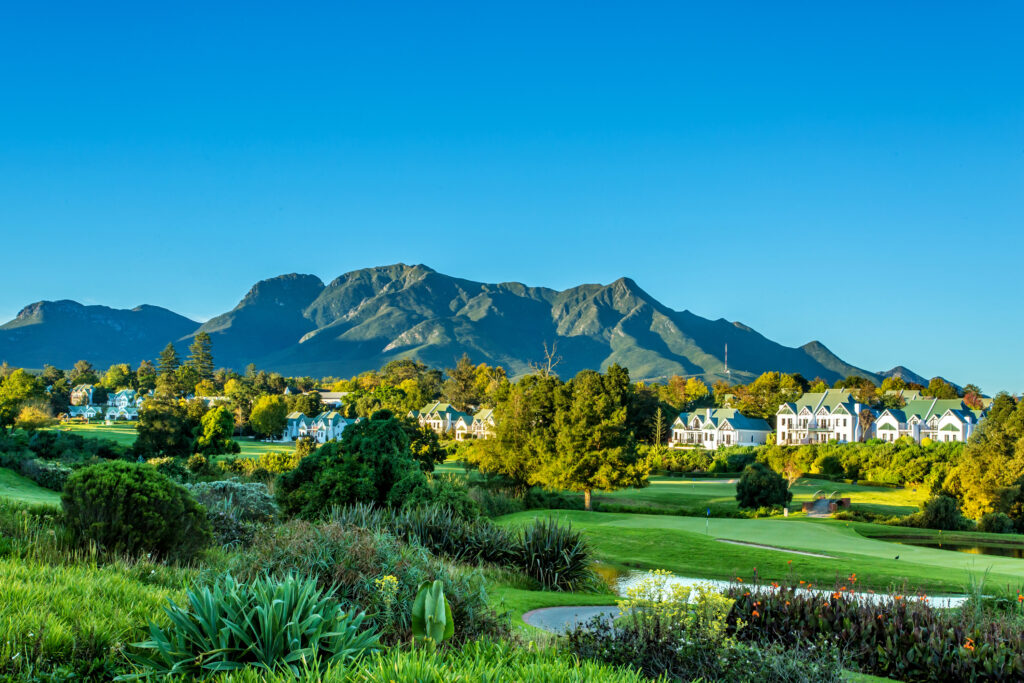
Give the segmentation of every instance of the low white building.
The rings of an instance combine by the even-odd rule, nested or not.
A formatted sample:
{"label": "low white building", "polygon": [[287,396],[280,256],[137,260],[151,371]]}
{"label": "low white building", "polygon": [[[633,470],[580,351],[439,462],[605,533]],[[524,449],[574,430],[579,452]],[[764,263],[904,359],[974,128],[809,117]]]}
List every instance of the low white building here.
{"label": "low white building", "polygon": [[925,437],[938,442],[965,442],[973,433],[985,415],[984,411],[972,409],[965,405],[961,399],[946,399],[925,398],[908,401],[903,408],[883,410],[875,421],[874,430],[877,437],[883,440],[892,442],[907,435],[919,444]]}
{"label": "low white building", "polygon": [[714,449],[724,446],[752,446],[765,444],[771,428],[767,421],[742,415],[738,410],[729,408],[708,409],[707,410],[680,414],[672,424],[669,446],[676,448],[699,448]]}
{"label": "low white building", "polygon": [[[126,389],[109,394],[106,403],[92,403],[93,390],[91,385],[81,385],[77,388],[79,401],[88,396],[89,403],[71,405],[67,415],[72,418],[97,419],[102,418],[108,421],[125,420],[138,420],[139,410],[144,401],[152,392],[148,394],[141,394],[131,389]],[[87,393],[85,387],[88,387]]]}
{"label": "low white building", "polygon": [[455,423],[454,428],[456,440],[475,439],[484,439],[493,437],[496,424],[493,409],[482,409],[472,416],[462,414]]}
{"label": "low white building", "polygon": [[793,445],[813,443],[824,443],[829,441],[850,442],[865,440],[871,436],[871,428],[866,435],[861,427],[860,416],[863,406],[854,400],[850,391],[843,389],[829,389],[824,392],[805,393],[798,400],[781,404],[777,412],[777,443]]}

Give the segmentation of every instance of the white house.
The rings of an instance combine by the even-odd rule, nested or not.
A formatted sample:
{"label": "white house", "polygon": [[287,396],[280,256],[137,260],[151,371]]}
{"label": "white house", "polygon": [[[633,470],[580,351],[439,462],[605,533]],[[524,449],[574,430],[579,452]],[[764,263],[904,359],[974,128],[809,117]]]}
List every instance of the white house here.
{"label": "white house", "polygon": [[854,442],[870,436],[871,429],[864,435],[859,417],[863,407],[853,399],[850,391],[842,389],[829,389],[824,392],[805,393],[797,400],[781,404],[777,412],[777,444],[794,444],[822,443],[834,440],[841,442]]}
{"label": "white house", "polygon": [[325,411],[314,417],[309,417],[300,412],[293,412],[287,416],[286,427],[281,440],[286,441],[294,441],[300,438],[309,438],[320,444],[339,439],[346,427],[357,421],[344,418],[340,413],[333,411]]}
{"label": "white house", "polygon": [[765,444],[771,429],[767,421],[742,415],[738,410],[729,408],[708,409],[707,410],[680,414],[671,426],[672,431],[668,446],[676,448],[698,448],[715,449],[719,447],[736,445],[749,446]]}
{"label": "white house", "polygon": [[466,425],[471,424],[472,416],[457,410],[448,403],[434,402],[417,411],[410,411],[409,416],[416,418],[421,426],[428,426],[440,435],[454,430],[457,423],[461,417],[466,421]]}
{"label": "white house", "polygon": [[919,444],[923,438],[944,442],[964,442],[969,438],[985,415],[984,411],[972,409],[965,405],[961,399],[946,399],[924,398],[908,401],[902,409],[887,409],[882,411],[875,422],[874,429],[877,437],[890,442],[905,436],[911,437]]}
{"label": "white house", "polygon": [[482,409],[472,416],[461,414],[454,424],[455,440],[476,439],[484,439],[493,437],[496,424],[493,414],[493,409]]}
{"label": "white house", "polygon": [[148,395],[143,395],[131,389],[126,389],[109,394],[105,404],[92,403],[93,391],[92,385],[80,385],[75,388],[78,400],[87,400],[87,403],[81,403],[70,405],[68,413],[69,417],[91,419],[102,418],[109,421],[120,420],[134,420],[138,419],[140,407]]}
{"label": "white house", "polygon": [[93,388],[93,384],[82,384],[74,386],[70,393],[70,404],[73,406],[87,406],[92,404]]}

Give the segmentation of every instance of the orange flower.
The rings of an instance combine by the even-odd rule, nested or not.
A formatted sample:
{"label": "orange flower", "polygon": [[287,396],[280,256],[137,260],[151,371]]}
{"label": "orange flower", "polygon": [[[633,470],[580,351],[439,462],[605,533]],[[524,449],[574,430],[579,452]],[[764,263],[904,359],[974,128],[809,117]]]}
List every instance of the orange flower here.
{"label": "orange flower", "polygon": [[832,596],[834,599],[838,599],[841,597],[841,593],[837,592],[834,592]]}
{"label": "orange flower", "polygon": [[805,582],[804,580],[800,580],[799,583],[800,584],[802,585],[806,583]]}
{"label": "orange flower", "polygon": [[744,593],[744,596],[749,596],[750,594],[750,592],[749,591]]}
{"label": "orange flower", "polygon": [[792,562],[792,560],[787,560],[787,564],[791,564]]}
{"label": "orange flower", "polygon": [[899,601],[903,599],[903,596],[899,595],[895,595],[897,596],[894,596],[894,600]]}
{"label": "orange flower", "polygon": [[775,588],[779,588],[779,584],[777,582],[773,582],[772,585]]}
{"label": "orange flower", "polygon": [[785,604],[786,606],[790,606],[790,601],[786,601]]}
{"label": "orange flower", "polygon": [[809,588],[813,587],[813,583],[808,583],[807,586]]}
{"label": "orange flower", "polygon": [[846,591],[847,589],[847,587],[846,586],[842,586],[841,588],[840,586],[840,591]]}
{"label": "orange flower", "polygon": [[759,617],[760,615],[758,611],[756,610],[755,609],[752,613],[752,616],[755,617]]}
{"label": "orange flower", "polygon": [[743,583],[743,579],[741,577],[737,577],[737,581],[740,583]]}
{"label": "orange flower", "polygon": [[974,650],[974,644],[972,639],[967,637],[964,647],[969,650]]}
{"label": "orange flower", "polygon": [[1024,602],[1024,594],[1019,594],[1018,597],[1018,602]]}

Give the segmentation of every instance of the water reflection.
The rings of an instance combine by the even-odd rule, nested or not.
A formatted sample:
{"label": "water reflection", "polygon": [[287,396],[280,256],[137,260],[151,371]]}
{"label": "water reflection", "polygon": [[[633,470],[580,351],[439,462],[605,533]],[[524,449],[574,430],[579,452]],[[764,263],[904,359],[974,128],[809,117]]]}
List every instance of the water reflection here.
{"label": "water reflection", "polygon": [[915,538],[902,538],[894,542],[901,544],[973,554],[988,555],[1024,559],[1024,547],[995,545],[979,545],[966,543],[948,542],[939,542],[928,540],[919,540]]}

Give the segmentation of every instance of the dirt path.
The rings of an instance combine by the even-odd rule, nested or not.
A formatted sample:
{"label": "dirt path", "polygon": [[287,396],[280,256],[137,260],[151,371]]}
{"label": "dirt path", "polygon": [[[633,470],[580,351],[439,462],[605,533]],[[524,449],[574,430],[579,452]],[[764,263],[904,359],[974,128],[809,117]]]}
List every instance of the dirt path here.
{"label": "dirt path", "polygon": [[771,550],[783,552],[826,559],[836,559],[835,557],[811,552],[795,550],[760,544],[720,538],[717,538],[716,541],[731,544]]}

